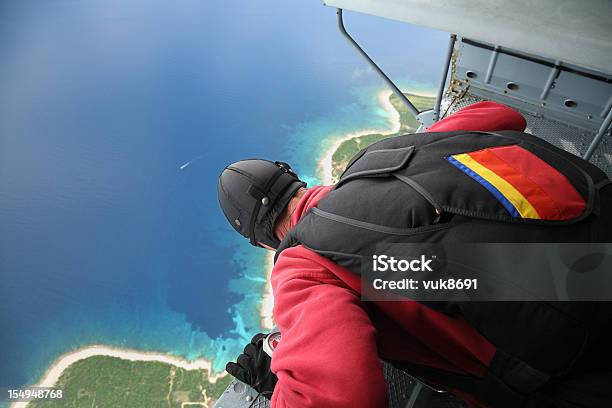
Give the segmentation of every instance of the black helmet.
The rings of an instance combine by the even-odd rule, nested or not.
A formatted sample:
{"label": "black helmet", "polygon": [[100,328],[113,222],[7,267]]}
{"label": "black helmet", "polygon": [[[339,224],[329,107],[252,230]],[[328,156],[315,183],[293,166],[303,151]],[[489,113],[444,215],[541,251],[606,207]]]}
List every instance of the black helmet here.
{"label": "black helmet", "polygon": [[257,246],[261,243],[277,249],[280,242],[274,233],[274,227],[277,219],[300,187],[305,187],[306,183],[302,182],[287,163],[256,159],[250,159],[236,162],[226,167],[220,175],[218,185],[218,199],[224,214],[235,230],[245,237],[249,239],[251,244]]}

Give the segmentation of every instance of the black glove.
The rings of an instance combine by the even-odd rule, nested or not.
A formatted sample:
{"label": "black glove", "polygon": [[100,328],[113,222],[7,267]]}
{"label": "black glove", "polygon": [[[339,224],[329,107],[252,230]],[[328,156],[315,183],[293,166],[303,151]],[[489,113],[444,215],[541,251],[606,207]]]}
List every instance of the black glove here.
{"label": "black glove", "polygon": [[249,385],[261,394],[270,399],[276,383],[277,379],[276,375],[270,371],[271,358],[263,351],[263,341],[266,335],[259,333],[253,337],[251,341],[244,349],[244,353],[238,356],[236,363],[232,362],[228,362],[226,366],[226,371],[239,380]]}

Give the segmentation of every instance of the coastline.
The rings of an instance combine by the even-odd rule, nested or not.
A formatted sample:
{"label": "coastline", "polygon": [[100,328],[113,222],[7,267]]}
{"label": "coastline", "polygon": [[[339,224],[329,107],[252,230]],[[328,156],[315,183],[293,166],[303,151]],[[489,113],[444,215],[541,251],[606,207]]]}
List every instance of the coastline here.
{"label": "coastline", "polygon": [[266,271],[266,282],[261,305],[259,312],[260,312],[261,327],[265,329],[271,330],[274,328],[273,313],[274,299],[271,284],[271,276],[274,263],[274,252],[270,252],[266,255],[266,259],[264,267]]}
{"label": "coastline", "polygon": [[[212,362],[202,358],[191,361],[162,352],[154,352],[140,351],[135,349],[121,348],[98,344],[80,347],[61,355],[52,363],[39,381],[33,387],[53,387],[67,368],[78,361],[95,356],[105,356],[118,358],[131,361],[154,361],[168,364],[188,370],[203,369],[208,371],[208,381],[214,383],[228,374],[224,372],[212,374]],[[344,141],[354,138],[375,133],[386,135],[397,133],[401,127],[400,114],[395,108],[389,99],[393,92],[389,90],[383,90],[377,93],[378,104],[388,113],[389,127],[384,129],[364,129],[343,134],[333,140],[329,148],[325,149],[317,165],[317,172],[323,184],[328,185],[333,183],[332,172],[332,159],[335,152]],[[259,311],[259,315],[262,328],[271,330],[274,326],[273,317],[273,308],[274,302],[271,284],[271,274],[273,266],[274,253],[268,253],[266,257],[264,267],[266,271],[266,285],[263,293],[263,297]],[[26,408],[29,402],[15,402],[10,405],[11,408]]]}
{"label": "coastline", "polygon": [[332,145],[324,152],[317,166],[317,172],[321,180],[323,185],[328,185],[333,184],[333,178],[332,173],[333,169],[332,162],[333,155],[343,142],[358,137],[376,133],[384,135],[390,135],[399,132],[401,125],[400,118],[400,114],[392,104],[389,98],[394,93],[390,90],[381,90],[377,96],[379,105],[388,113],[389,124],[389,128],[385,129],[365,129],[344,134],[333,141]]}
{"label": "coastline", "polygon": [[[191,361],[182,358],[159,352],[150,352],[131,349],[120,348],[103,345],[88,345],[66,353],[57,358],[54,362],[47,370],[41,379],[31,387],[53,387],[67,368],[78,361],[91,357],[98,356],[105,356],[118,358],[131,361],[152,361],[164,363],[188,370],[192,370],[203,369],[208,371],[208,381],[213,384],[219,379],[229,374],[223,372],[212,375],[212,362],[202,358]],[[26,408],[29,402],[15,402],[10,405],[11,408]]]}

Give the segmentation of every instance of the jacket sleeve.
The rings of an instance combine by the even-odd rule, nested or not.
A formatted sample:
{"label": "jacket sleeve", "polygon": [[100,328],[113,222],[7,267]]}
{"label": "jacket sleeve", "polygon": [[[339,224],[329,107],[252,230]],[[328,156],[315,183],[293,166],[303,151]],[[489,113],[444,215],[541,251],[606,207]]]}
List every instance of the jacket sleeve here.
{"label": "jacket sleeve", "polygon": [[272,284],[274,296],[274,318],[283,338],[275,350],[272,362],[272,370],[278,378],[271,404],[273,408],[330,407],[339,408],[382,407],[386,405],[386,386],[376,347],[375,330],[360,300],[359,294],[349,288],[326,267],[320,256],[298,246],[284,251],[277,261],[272,274]]}

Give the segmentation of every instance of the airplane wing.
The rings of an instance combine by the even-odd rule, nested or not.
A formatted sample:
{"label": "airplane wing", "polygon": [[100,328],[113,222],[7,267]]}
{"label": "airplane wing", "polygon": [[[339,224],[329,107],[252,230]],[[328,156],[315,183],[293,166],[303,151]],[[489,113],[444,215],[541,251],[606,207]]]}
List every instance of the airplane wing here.
{"label": "airplane wing", "polygon": [[457,34],[463,37],[518,50],[531,54],[559,60],[612,75],[612,0],[516,0],[512,1],[502,0],[324,0],[326,5],[401,21]]}

